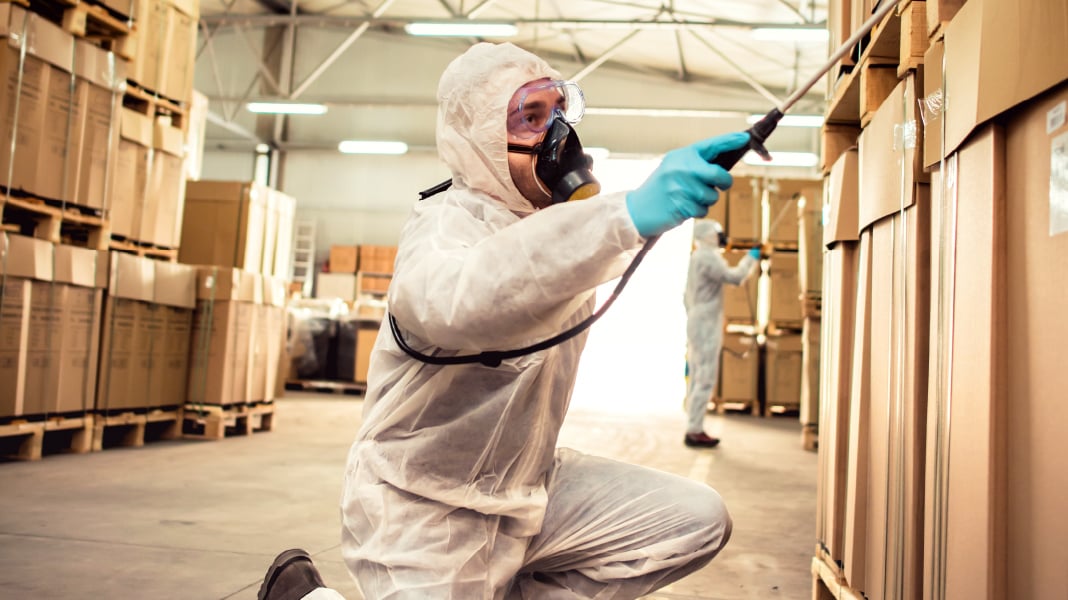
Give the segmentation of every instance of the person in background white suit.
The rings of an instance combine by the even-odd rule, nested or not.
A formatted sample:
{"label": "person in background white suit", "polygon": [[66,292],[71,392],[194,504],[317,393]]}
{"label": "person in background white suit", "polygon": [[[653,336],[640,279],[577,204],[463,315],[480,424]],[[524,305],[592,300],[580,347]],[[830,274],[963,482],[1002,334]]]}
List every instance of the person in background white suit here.
{"label": "person in background white suit", "polygon": [[[727,543],[733,525],[722,498],[708,484],[555,446],[569,404],[587,332],[523,356],[456,364],[433,364],[453,358],[526,347],[582,322],[594,309],[596,287],[621,275],[644,241],[704,213],[732,181],[729,172],[709,163],[718,154],[748,145],[747,133],[717,136],[671,152],[642,186],[630,192],[599,194],[573,125],[581,114],[582,93],[541,59],[513,45],[479,43],[449,64],[439,83],[438,151],[452,173],[451,188],[417,203],[402,232],[388,302],[389,312],[372,351],[362,425],[350,450],[341,502],[343,558],[366,599],[438,598],[471,599],[638,598],[707,565]],[[330,597],[307,555],[283,554],[268,573],[260,597]]]}
{"label": "person in background white suit", "polygon": [[730,267],[722,255],[722,249],[726,244],[726,237],[720,224],[713,220],[694,220],[694,242],[696,247],[691,255],[684,297],[684,303],[687,313],[687,360],[689,368],[689,380],[686,403],[687,421],[684,442],[686,446],[709,448],[717,446],[720,440],[704,432],[704,420],[708,404],[718,379],[724,324],[723,306],[724,284],[741,285],[755,270],[760,258],[760,247],[753,247],[734,267]]}

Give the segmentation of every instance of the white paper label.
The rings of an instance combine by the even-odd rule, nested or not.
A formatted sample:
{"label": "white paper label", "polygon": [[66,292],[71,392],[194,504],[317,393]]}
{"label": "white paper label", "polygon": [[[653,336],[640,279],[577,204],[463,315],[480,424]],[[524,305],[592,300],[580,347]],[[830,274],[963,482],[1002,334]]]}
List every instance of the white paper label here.
{"label": "white paper label", "polygon": [[1068,101],[1062,101],[1053,108],[1048,111],[1047,116],[1047,134],[1051,134],[1059,129],[1065,124],[1066,118],[1066,112],[1068,112]]}
{"label": "white paper label", "polygon": [[1051,156],[1050,197],[1050,235],[1054,236],[1068,231],[1068,132],[1052,139]]}

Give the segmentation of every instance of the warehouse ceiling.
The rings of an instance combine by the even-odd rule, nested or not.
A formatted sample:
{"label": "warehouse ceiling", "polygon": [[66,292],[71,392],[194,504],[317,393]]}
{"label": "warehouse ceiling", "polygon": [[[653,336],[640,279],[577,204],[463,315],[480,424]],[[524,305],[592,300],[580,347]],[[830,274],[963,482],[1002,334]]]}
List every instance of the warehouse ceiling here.
{"label": "warehouse ceiling", "polygon": [[[749,112],[765,112],[808,80],[828,56],[827,41],[759,41],[753,30],[773,26],[800,33],[826,29],[827,0],[369,0],[202,0],[196,87],[210,99],[209,145],[268,142],[282,148],[328,148],[339,138],[406,137],[409,144],[432,145],[434,91],[441,68],[479,38],[417,38],[407,34],[404,25],[414,22],[455,23],[509,23],[517,26],[515,37],[485,39],[511,42],[543,56],[567,77],[579,80],[586,91],[590,118],[602,118],[601,127],[593,126],[604,144],[639,153],[643,146],[631,137],[613,142],[611,132],[632,127],[663,130],[679,127],[679,134],[644,137],[648,152],[663,152],[697,124],[709,133],[740,128]],[[249,100],[275,100],[326,103],[334,119],[316,122],[307,117],[255,116],[243,108]],[[822,114],[825,85],[817,85],[794,112]],[[814,130],[780,135],[786,148],[814,150]]]}

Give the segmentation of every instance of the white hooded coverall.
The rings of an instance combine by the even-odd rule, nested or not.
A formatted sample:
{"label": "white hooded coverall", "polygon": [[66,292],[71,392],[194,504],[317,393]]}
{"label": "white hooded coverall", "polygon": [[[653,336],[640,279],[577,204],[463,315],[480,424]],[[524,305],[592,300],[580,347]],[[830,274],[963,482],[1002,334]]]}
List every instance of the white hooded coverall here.
{"label": "white hooded coverall", "polygon": [[[678,476],[556,448],[558,432],[568,406],[586,333],[536,354],[508,360],[496,368],[475,364],[435,366],[410,358],[397,345],[385,320],[372,352],[362,425],[350,450],[342,500],[344,559],[367,599],[422,598],[486,599],[635,598],[695,571],[712,559],[728,540],[732,524],[720,496],[708,486]],[[511,182],[506,153],[506,109],[511,95],[526,82],[560,75],[537,57],[509,44],[478,44],[449,64],[440,81],[437,141],[440,155],[454,175],[450,190],[417,203],[401,234],[388,305],[409,345],[426,354],[455,355],[522,347],[566,330],[592,313],[595,287],[620,275],[642,242],[630,219],[622,192],[535,210]]]}
{"label": "white hooded coverall", "polygon": [[758,262],[747,254],[733,269],[729,266],[719,250],[718,231],[711,221],[703,220],[694,220],[694,239],[697,247],[691,255],[684,297],[684,303],[687,313],[687,327],[689,378],[689,387],[687,395],[687,424],[686,433],[699,433],[703,431],[703,425],[708,403],[717,382],[724,324],[723,305],[723,288],[725,284],[740,285],[750,274]]}

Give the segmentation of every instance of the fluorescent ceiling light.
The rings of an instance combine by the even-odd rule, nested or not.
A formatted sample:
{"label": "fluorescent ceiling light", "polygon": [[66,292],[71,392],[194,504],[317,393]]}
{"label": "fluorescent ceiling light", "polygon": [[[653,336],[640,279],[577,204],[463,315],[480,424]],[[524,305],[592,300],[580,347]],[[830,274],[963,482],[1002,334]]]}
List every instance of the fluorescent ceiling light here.
{"label": "fluorescent ceiling light", "polygon": [[743,161],[745,164],[757,166],[809,167],[813,167],[817,165],[818,161],[818,155],[808,152],[771,152],[772,160],[766,161],[758,155],[750,151],[744,156]]}
{"label": "fluorescent ceiling light", "polygon": [[[779,121],[778,126],[797,127],[819,127],[823,125],[824,119],[822,115],[786,115]],[[762,119],[766,115],[760,114],[749,115],[747,119],[748,124],[754,124]]]}
{"label": "fluorescent ceiling light", "polygon": [[587,106],[584,112],[585,115],[616,116],[625,117],[661,117],[684,118],[737,118],[745,116],[744,112],[734,111],[691,109],[632,108],[622,107],[593,107]]}
{"label": "fluorescent ceiling light", "polygon": [[318,115],[325,114],[328,108],[322,104],[296,103],[262,102],[250,102],[245,106],[250,112],[264,114],[285,114]]}
{"label": "fluorescent ceiling light", "polygon": [[796,42],[826,42],[829,38],[829,32],[827,29],[784,27],[782,28],[755,28],[751,30],[752,37],[758,40],[763,41]]}
{"label": "fluorescent ceiling light", "polygon": [[338,148],[340,152],[347,154],[372,154],[395,155],[405,154],[409,148],[404,142],[394,141],[376,141],[354,140],[347,140],[339,143]]}
{"label": "fluorescent ceiling light", "polygon": [[512,37],[518,33],[518,29],[514,24],[504,23],[474,23],[452,22],[439,23],[421,22],[412,22],[404,26],[406,32],[411,35],[420,36],[448,36],[471,37]]}

